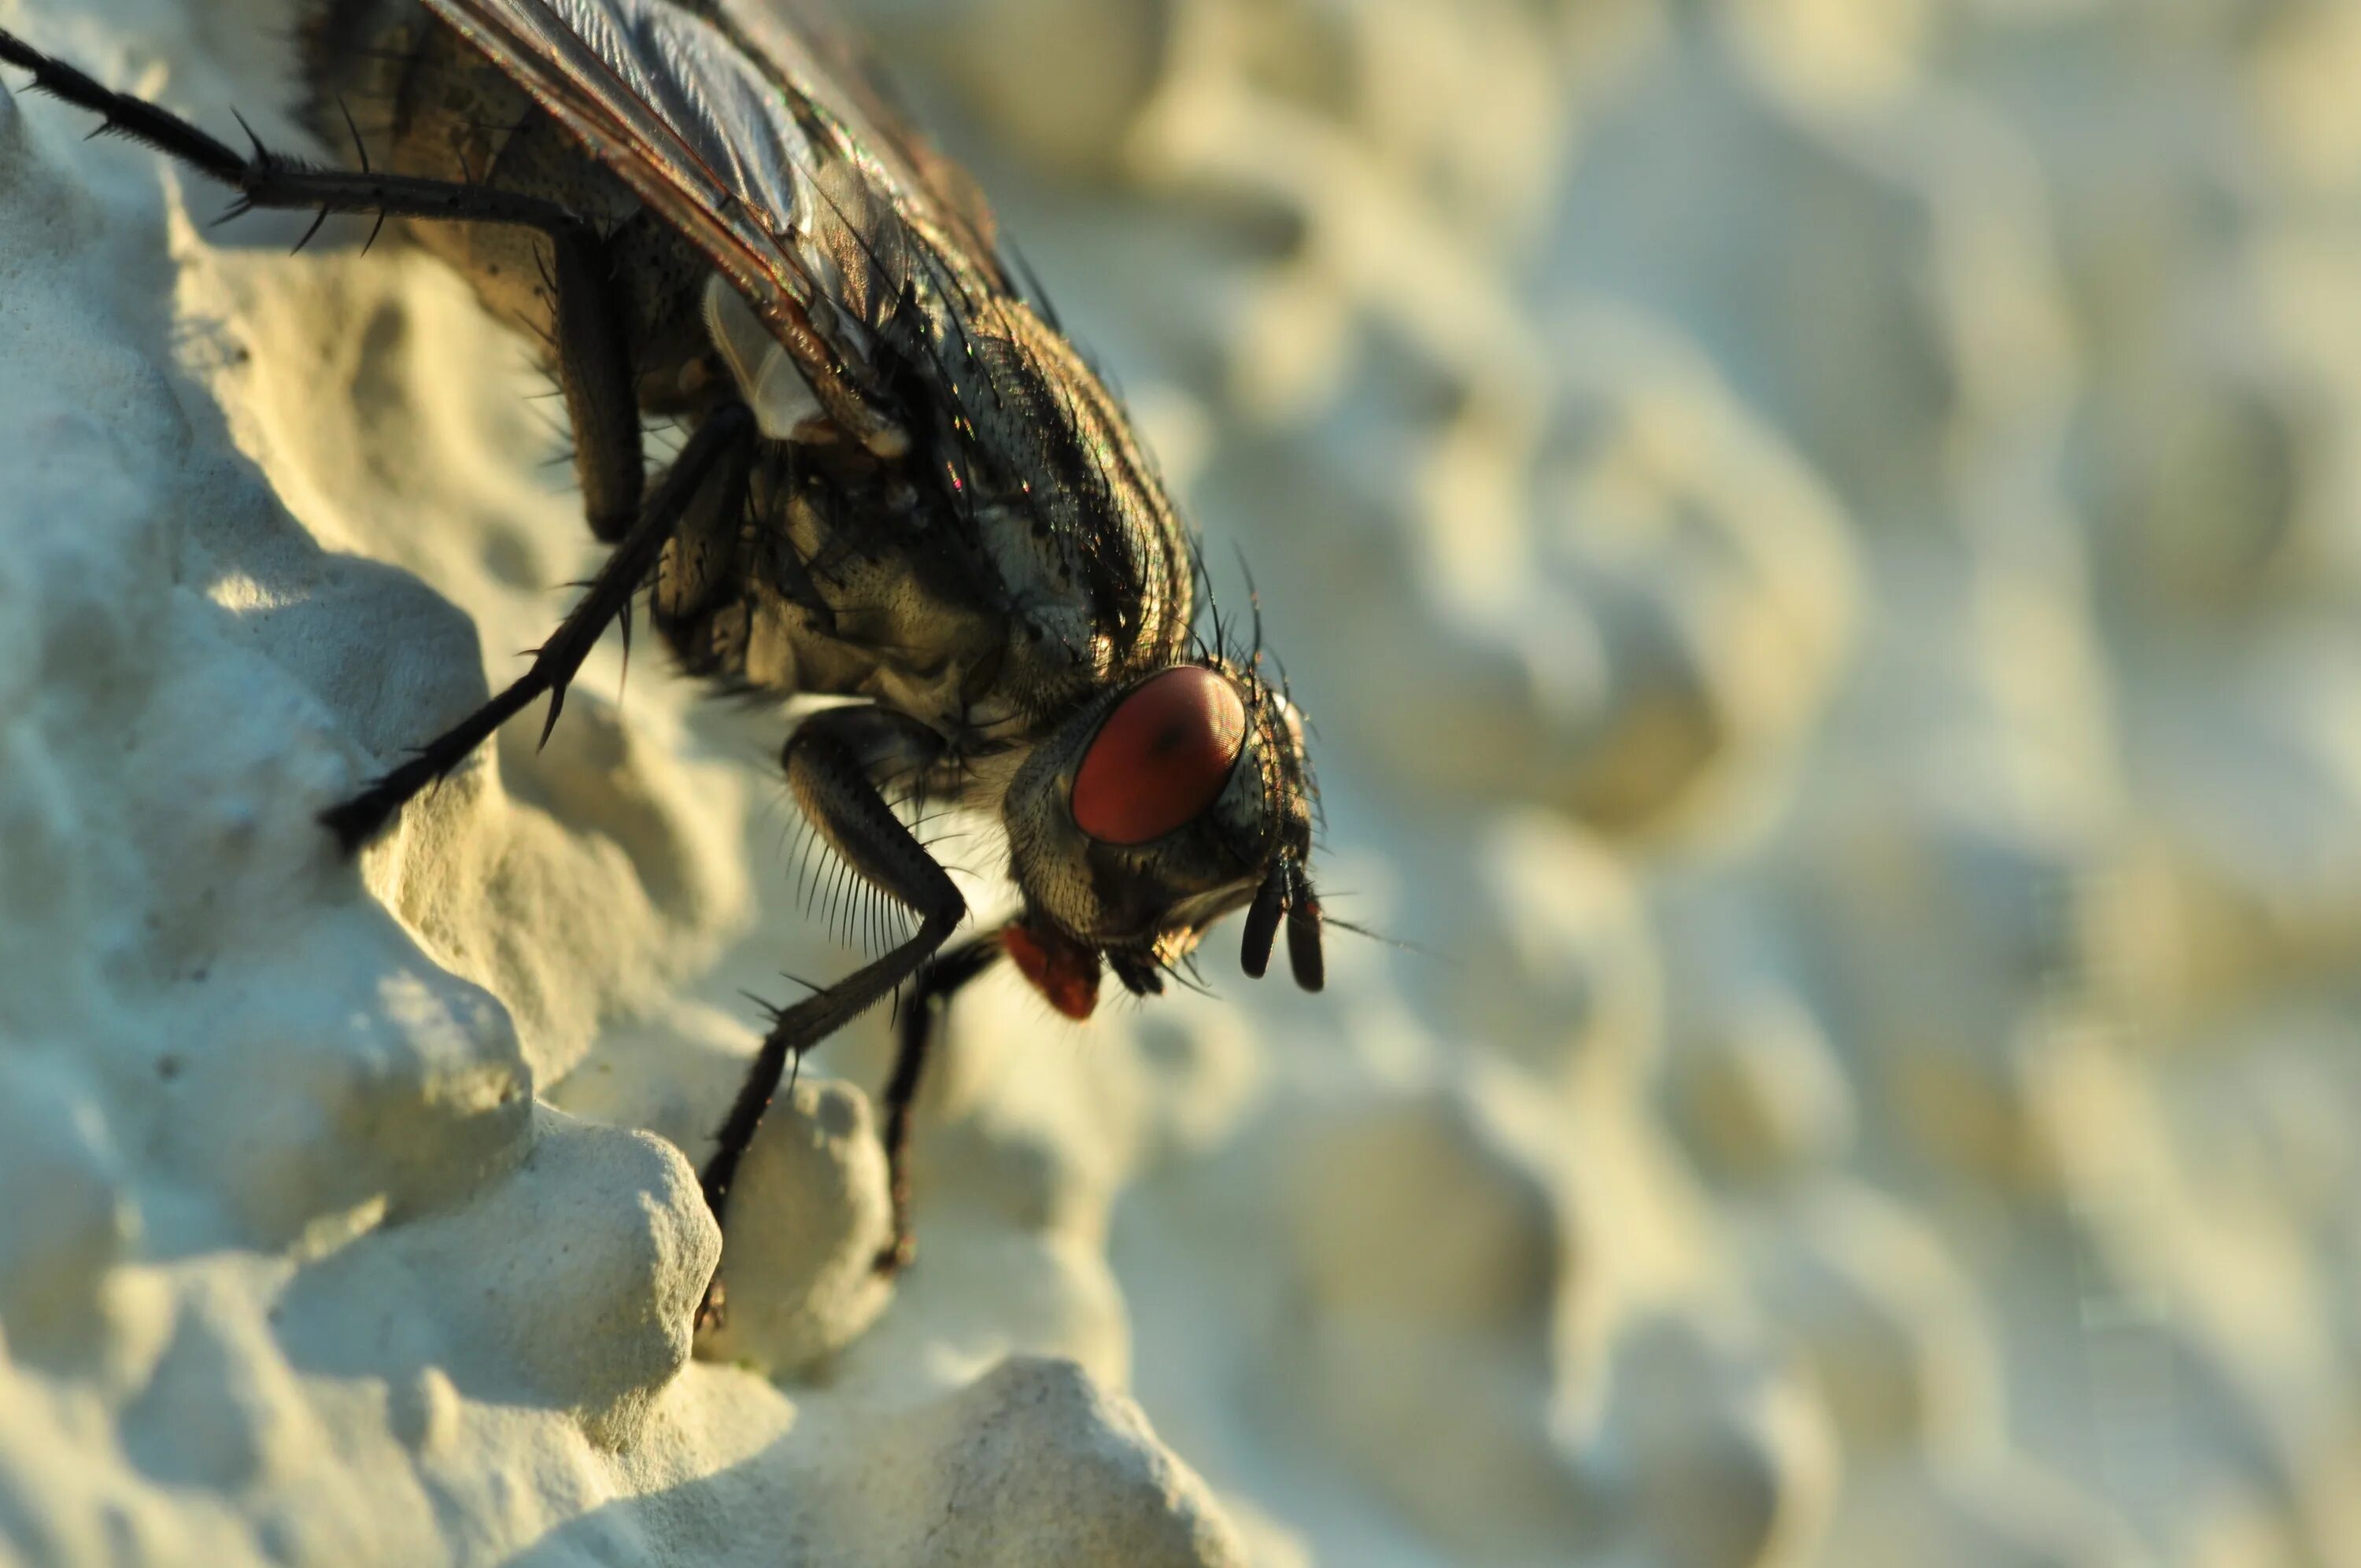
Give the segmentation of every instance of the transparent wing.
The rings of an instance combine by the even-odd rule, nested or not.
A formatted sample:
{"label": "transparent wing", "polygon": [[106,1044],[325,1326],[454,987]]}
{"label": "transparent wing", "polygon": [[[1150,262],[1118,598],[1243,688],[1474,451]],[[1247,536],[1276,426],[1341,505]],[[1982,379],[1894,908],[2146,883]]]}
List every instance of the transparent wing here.
{"label": "transparent wing", "polygon": [[944,156],[907,119],[866,47],[817,8],[799,0],[711,0],[717,18],[785,88],[824,109],[884,171],[899,216],[962,249],[964,264],[1005,293],[1016,291],[1000,261],[997,225],[980,190],[963,170]]}
{"label": "transparent wing", "polygon": [[769,48],[792,50],[794,33],[756,6],[723,5],[719,22],[664,0],[425,0],[433,12],[490,58],[659,214],[704,251],[797,361],[829,416],[858,437],[878,443],[897,431],[893,403],[867,360],[867,329],[876,312],[880,273],[904,270],[854,259],[906,256],[910,238],[895,232],[906,200],[888,170],[865,164],[851,121],[820,95],[830,88],[810,52],[758,61],[746,38],[727,31],[732,11],[754,11]]}
{"label": "transparent wing", "polygon": [[1114,398],[1052,327],[1015,291],[998,260],[990,214],[964,177],[901,122],[855,49],[788,9],[792,0],[423,0],[432,12],[483,51],[658,214],[703,251],[795,360],[829,418],[884,458],[909,458],[943,503],[934,512],[977,543],[979,495],[1027,513],[1008,549],[1027,552],[1027,581],[1079,585],[1092,628],[1116,654],[1094,652],[1090,631],[1060,632],[1079,661],[1128,658],[1133,648],[1164,648],[1187,623],[1190,589],[1178,521]]}

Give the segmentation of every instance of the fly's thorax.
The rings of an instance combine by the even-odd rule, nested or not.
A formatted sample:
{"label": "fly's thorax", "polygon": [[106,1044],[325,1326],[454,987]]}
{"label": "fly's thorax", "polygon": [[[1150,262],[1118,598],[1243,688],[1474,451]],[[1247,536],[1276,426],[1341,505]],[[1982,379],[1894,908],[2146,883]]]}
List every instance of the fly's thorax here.
{"label": "fly's thorax", "polygon": [[[897,487],[888,466],[853,449],[826,454],[798,444],[765,443],[757,463],[746,513],[745,570],[740,590],[747,618],[742,663],[727,673],[770,691],[861,696],[916,720],[957,744],[976,730],[1007,662],[1010,618],[970,554],[894,498]],[[1026,737],[1008,732],[983,738],[996,742]]]}
{"label": "fly's thorax", "polygon": [[1103,386],[1021,302],[1004,302],[924,345],[929,322],[923,309],[877,335],[901,341],[926,392],[905,408],[908,447],[885,455],[838,430],[796,362],[725,279],[706,283],[700,314],[717,369],[747,402],[800,494],[791,510],[757,499],[758,532],[807,566],[805,590],[829,603],[816,618],[781,591],[756,611],[748,674],[759,684],[871,696],[938,727],[958,748],[1028,748],[1080,707],[1175,660],[1191,609],[1186,543],[1170,503]]}
{"label": "fly's thorax", "polygon": [[1070,717],[1036,748],[1010,781],[1001,805],[1014,877],[1026,899],[1028,921],[1082,946],[1168,959],[1188,950],[1205,926],[1252,901],[1277,861],[1308,852],[1309,817],[1300,739],[1278,698],[1249,672],[1218,659],[1174,665],[1107,693]]}
{"label": "fly's thorax", "polygon": [[940,338],[925,361],[951,368],[923,455],[945,478],[947,501],[961,520],[975,528],[980,546],[1002,579],[1014,612],[1092,674],[1099,687],[1177,660],[1192,617],[1191,578],[1186,537],[1156,469],[1132,435],[1128,420],[1107,388],[1060,334],[1022,302],[1010,300]]}

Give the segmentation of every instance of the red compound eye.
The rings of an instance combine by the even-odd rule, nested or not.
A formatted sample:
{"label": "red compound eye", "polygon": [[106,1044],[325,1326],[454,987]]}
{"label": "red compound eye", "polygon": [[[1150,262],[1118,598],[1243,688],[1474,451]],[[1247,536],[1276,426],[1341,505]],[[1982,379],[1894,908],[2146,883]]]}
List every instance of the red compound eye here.
{"label": "red compound eye", "polygon": [[1109,844],[1135,845],[1160,838],[1199,817],[1221,793],[1240,754],[1247,721],[1244,703],[1231,681],[1202,666],[1183,666],[1159,674],[1139,685],[1118,704],[1091,742],[1073,786],[1071,805],[1074,823],[1092,839]]}

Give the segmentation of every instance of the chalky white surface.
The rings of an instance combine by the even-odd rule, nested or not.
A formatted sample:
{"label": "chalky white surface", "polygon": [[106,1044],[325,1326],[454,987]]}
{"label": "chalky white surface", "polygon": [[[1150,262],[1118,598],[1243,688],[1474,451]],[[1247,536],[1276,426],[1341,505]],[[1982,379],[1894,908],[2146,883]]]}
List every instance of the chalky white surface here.
{"label": "chalky white surface", "polygon": [[[935,1563],[2255,1565],[2361,1562],[2361,1238],[2352,978],[2361,949],[2361,565],[2350,456],[2361,444],[2361,31],[2334,0],[874,0],[866,9],[1090,345],[1117,372],[1231,581],[1235,541],[1320,743],[1331,908],[1424,950],[1334,938],[1328,996],[1244,982],[1224,930],[1206,965],[1215,988],[1068,1027],[1007,983],[963,1001],[918,1129],[919,1266],[888,1293],[860,1270],[885,1223],[869,1101],[885,1056],[875,1020],[816,1058],[749,1159],[732,1246],[731,1328],[693,1359],[687,1318],[719,1245],[691,1174],[755,1036],[746,1003],[853,961],[800,902],[773,716],[732,714],[609,642],[539,753],[529,719],[351,868],[311,815],[517,669],[590,560],[527,356],[434,264],[269,218],[205,230],[222,199],[45,99],[0,104],[0,1555],[27,1563]],[[281,0],[0,0],[0,25],[213,126],[289,137]]]}

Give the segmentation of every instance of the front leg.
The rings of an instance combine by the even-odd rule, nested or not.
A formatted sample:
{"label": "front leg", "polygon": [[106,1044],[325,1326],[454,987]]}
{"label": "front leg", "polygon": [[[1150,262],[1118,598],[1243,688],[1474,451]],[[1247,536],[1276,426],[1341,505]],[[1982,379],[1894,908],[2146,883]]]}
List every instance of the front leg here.
{"label": "front leg", "polygon": [[739,1163],[790,1061],[825,1039],[907,981],[947,940],[966,914],[965,902],[947,874],[888,806],[864,763],[862,742],[873,733],[873,718],[863,708],[826,709],[805,721],[788,740],[782,756],[791,794],[812,826],[862,879],[918,914],[922,924],[910,938],[844,979],[778,1014],[718,1135],[718,1147],[702,1173],[703,1192],[717,1219],[722,1217]]}

